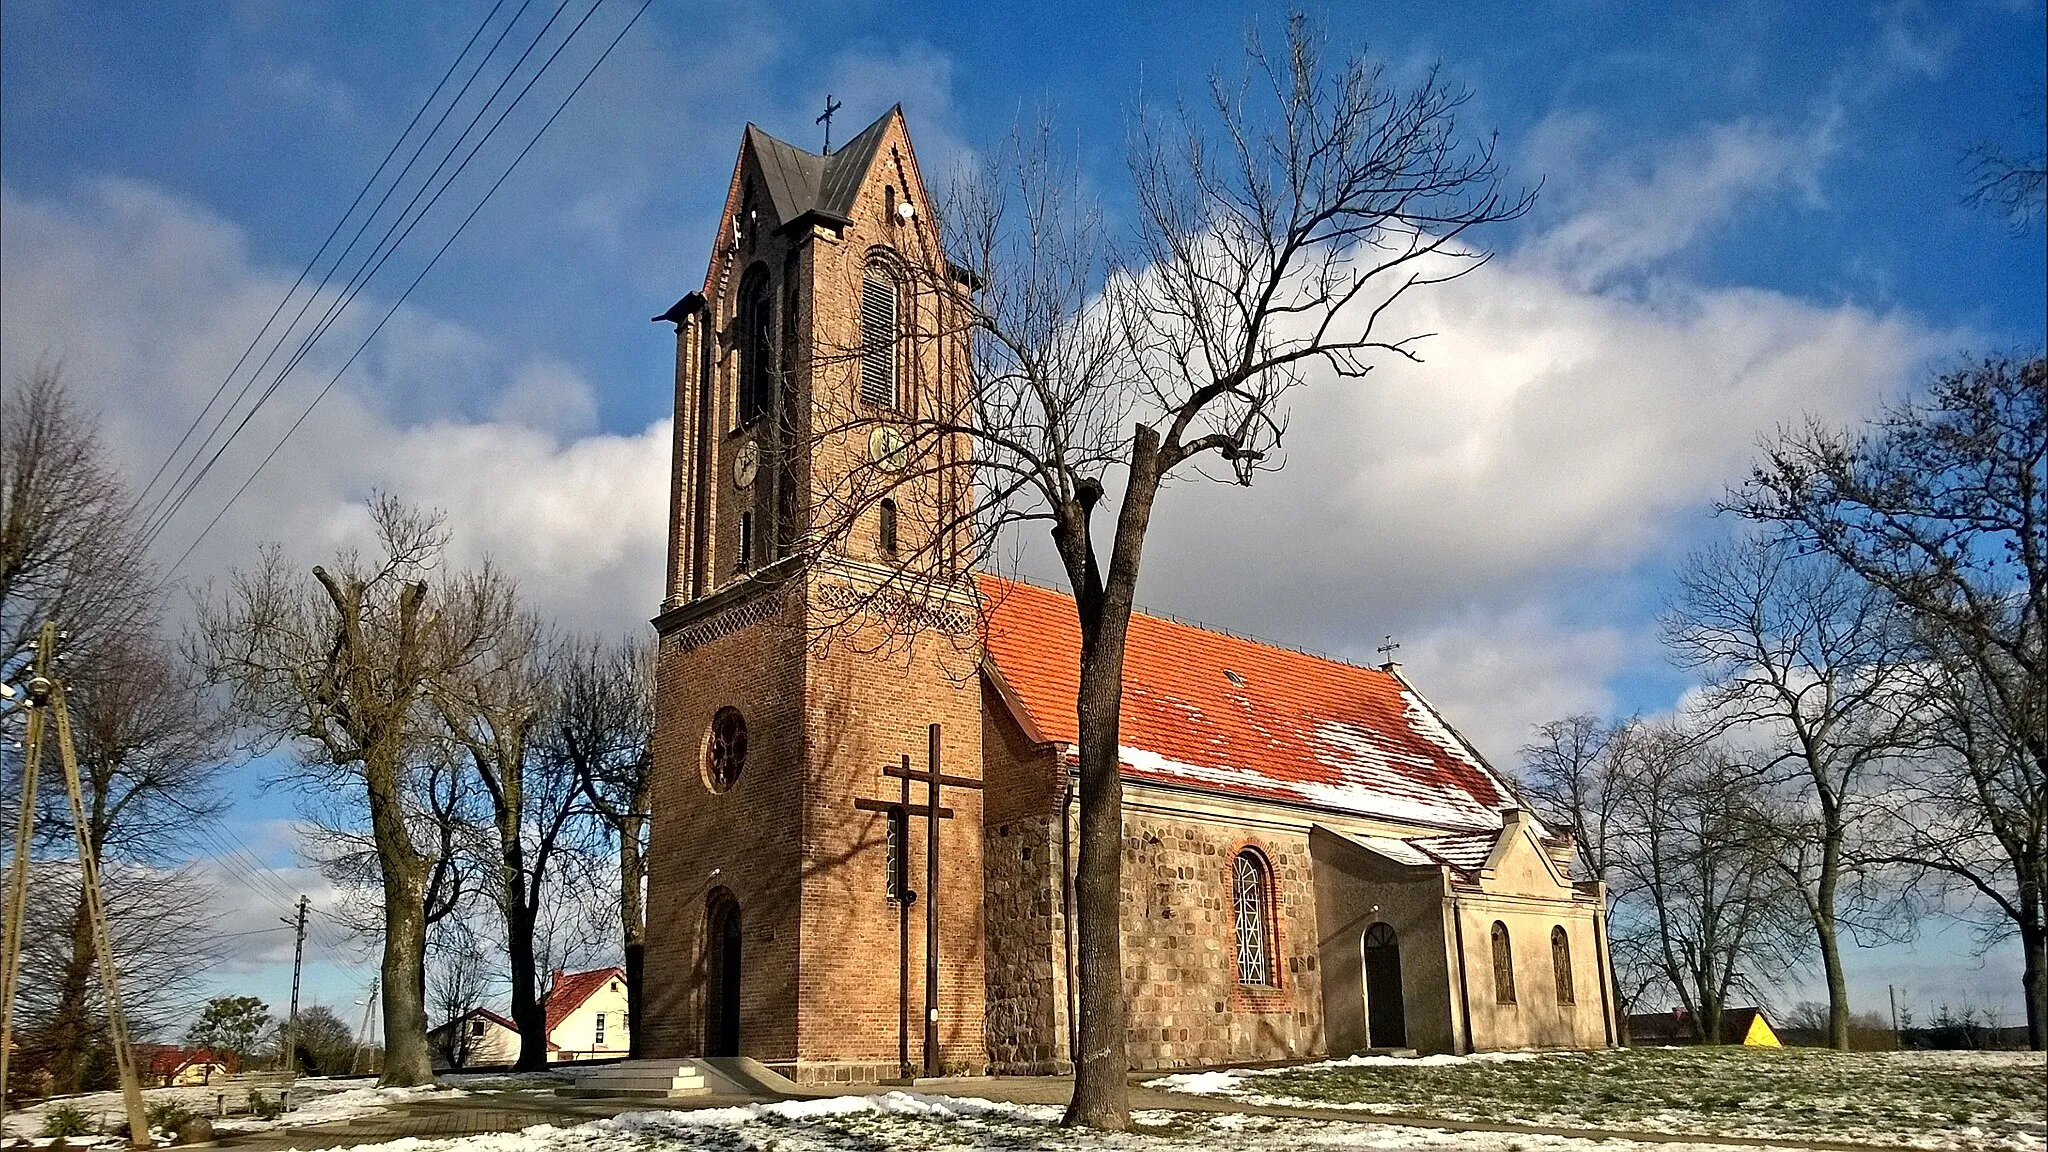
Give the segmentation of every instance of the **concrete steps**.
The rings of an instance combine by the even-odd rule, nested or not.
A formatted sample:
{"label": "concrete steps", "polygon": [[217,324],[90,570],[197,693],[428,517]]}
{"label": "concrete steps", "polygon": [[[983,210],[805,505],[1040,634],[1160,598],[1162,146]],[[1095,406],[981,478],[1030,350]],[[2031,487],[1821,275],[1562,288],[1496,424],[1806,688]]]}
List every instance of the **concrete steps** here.
{"label": "concrete steps", "polygon": [[757,1061],[746,1057],[718,1057],[714,1058],[640,1059],[573,1071],[577,1079],[575,1087],[556,1089],[558,1096],[669,1098],[712,1094],[774,1098],[798,1094],[798,1085]]}
{"label": "concrete steps", "polygon": [[643,1059],[610,1064],[577,1073],[576,1087],[556,1089],[558,1095],[580,1097],[615,1097],[668,1098],[710,1094],[715,1089],[694,1060],[665,1060]]}

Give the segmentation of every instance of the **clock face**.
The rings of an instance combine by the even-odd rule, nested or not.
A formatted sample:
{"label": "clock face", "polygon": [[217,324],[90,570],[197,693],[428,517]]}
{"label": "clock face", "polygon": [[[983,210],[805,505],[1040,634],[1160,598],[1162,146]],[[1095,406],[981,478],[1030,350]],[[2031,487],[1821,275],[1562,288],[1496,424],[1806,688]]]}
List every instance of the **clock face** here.
{"label": "clock face", "polygon": [[748,441],[739,447],[735,456],[733,468],[733,478],[736,487],[743,490],[751,487],[757,475],[759,466],[759,450],[756,442]]}
{"label": "clock face", "polygon": [[907,461],[907,444],[900,432],[890,427],[878,427],[872,431],[868,442],[870,460],[882,467],[894,470],[901,469]]}

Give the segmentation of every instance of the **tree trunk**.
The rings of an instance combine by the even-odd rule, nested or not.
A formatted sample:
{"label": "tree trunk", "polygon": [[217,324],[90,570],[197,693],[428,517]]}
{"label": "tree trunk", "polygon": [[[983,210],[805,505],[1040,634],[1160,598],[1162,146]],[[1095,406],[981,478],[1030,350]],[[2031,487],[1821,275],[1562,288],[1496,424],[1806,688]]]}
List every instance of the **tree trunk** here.
{"label": "tree trunk", "polygon": [[1813,913],[1829,999],[1828,1046],[1844,1053],[1850,1049],[1850,1005],[1842,960],[1835,909],[1835,899],[1839,878],[1839,849],[1835,841],[1824,846],[1821,873]]}
{"label": "tree trunk", "polygon": [[1119,658],[1105,671],[1099,650],[1093,660],[1084,654],[1080,690],[1079,838],[1075,884],[1080,1051],[1074,1053],[1075,1085],[1065,1123],[1093,1128],[1123,1130],[1128,1126],[1127,1056],[1127,1013],[1122,976],[1120,927],[1122,830],[1120,759],[1117,749],[1121,683]]}
{"label": "tree trunk", "polygon": [[427,861],[418,854],[404,821],[403,799],[399,794],[400,772],[394,747],[369,752],[363,760],[373,834],[383,884],[385,937],[381,969],[382,1006],[385,1014],[385,1063],[379,1084],[396,1088],[434,1083],[431,1046],[427,1034],[425,975]]}
{"label": "tree trunk", "polygon": [[434,1083],[425,1004],[425,951],[424,868],[416,861],[392,858],[380,853],[385,897],[385,944],[381,967],[382,1008],[385,1015],[385,1060],[379,1086],[401,1087]]}
{"label": "tree trunk", "polygon": [[545,1008],[539,997],[533,944],[535,908],[526,897],[522,850],[515,828],[504,852],[504,894],[512,1017],[520,1035],[520,1050],[513,1071],[539,1071],[547,1068],[548,1034]]}
{"label": "tree trunk", "polygon": [[[2026,1014],[2029,1046],[2032,1050],[2041,1051],[2048,1047],[2048,929],[2037,920],[2032,922],[2021,922],[2018,926],[2023,956],[2023,996]],[[2039,907],[2039,893],[2033,893],[2034,907]]]}
{"label": "tree trunk", "polygon": [[1081,639],[1077,716],[1079,752],[1079,841],[1075,888],[1078,929],[1079,1052],[1074,1053],[1075,1086],[1064,1124],[1119,1131],[1128,1129],[1128,1012],[1121,960],[1121,875],[1123,828],[1121,810],[1120,713],[1123,666],[1140,560],[1162,469],[1159,435],[1141,423],[1134,428],[1132,456],[1107,574],[1099,571],[1085,521],[1100,490],[1084,496],[1081,529],[1058,540],[1075,592]]}
{"label": "tree trunk", "polygon": [[60,1094],[78,1093],[91,1086],[85,1083],[91,1047],[97,1035],[90,1018],[89,983],[96,958],[87,906],[82,893],[76,902],[71,925],[69,952],[65,959],[57,1003],[48,1029],[50,1062],[54,1091]]}
{"label": "tree trunk", "polygon": [[[643,820],[636,814],[619,821],[621,885],[621,916],[628,1005],[627,1014],[629,1057],[638,1059],[642,1054],[642,979],[645,925],[641,891],[642,851],[639,838]],[[636,797],[634,812],[644,811],[644,804]]]}

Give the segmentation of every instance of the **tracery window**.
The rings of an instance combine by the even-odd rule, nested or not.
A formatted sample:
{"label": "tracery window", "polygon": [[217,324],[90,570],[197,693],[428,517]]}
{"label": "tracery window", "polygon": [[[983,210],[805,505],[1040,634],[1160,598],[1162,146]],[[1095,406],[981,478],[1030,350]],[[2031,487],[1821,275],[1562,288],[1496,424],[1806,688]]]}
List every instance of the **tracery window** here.
{"label": "tracery window", "polygon": [[899,285],[889,269],[881,260],[869,261],[864,271],[861,298],[860,398],[868,404],[892,408],[898,405],[897,358],[900,329],[899,314]]}
{"label": "tracery window", "polygon": [[1234,888],[1235,934],[1239,984],[1267,986],[1273,984],[1270,951],[1269,871],[1263,857],[1248,848],[1236,856],[1234,863]]}
{"label": "tracery window", "polygon": [[706,775],[713,792],[725,792],[735,783],[744,766],[748,749],[748,727],[742,714],[733,707],[722,707],[714,714],[706,747]]}
{"label": "tracery window", "polygon": [[1510,936],[1506,925],[1500,921],[1494,921],[1491,932],[1491,945],[1496,999],[1498,1004],[1511,1005],[1517,1003]]}
{"label": "tracery window", "polygon": [[1551,949],[1557,1001],[1560,1005],[1571,1005],[1575,1003],[1575,994],[1568,936],[1566,930],[1560,925],[1553,928],[1551,935]]}

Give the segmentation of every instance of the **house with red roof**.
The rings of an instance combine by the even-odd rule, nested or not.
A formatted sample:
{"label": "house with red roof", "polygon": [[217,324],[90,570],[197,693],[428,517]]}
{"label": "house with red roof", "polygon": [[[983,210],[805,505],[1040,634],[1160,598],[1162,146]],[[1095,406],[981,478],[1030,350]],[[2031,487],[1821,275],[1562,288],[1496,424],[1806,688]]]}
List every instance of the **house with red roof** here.
{"label": "house with red roof", "polygon": [[[614,966],[586,971],[553,971],[541,1001],[546,1017],[549,1063],[618,1059],[630,1054],[630,1027],[624,969]],[[439,1067],[462,1068],[509,1066],[517,1060],[521,1046],[517,1023],[490,1009],[479,1007],[430,1031],[429,1038]]]}
{"label": "house with red roof", "polygon": [[[1072,878],[1076,864],[1079,631],[1066,594],[995,576],[921,587],[902,559],[945,544],[935,532],[973,497],[941,470],[911,469],[889,414],[958,404],[971,351],[931,285],[978,286],[945,262],[902,110],[893,109],[834,150],[819,154],[746,128],[704,284],[662,315],[677,340],[668,561],[660,613],[641,1045],[650,1058],[751,1057],[803,1083],[870,1081],[919,1073],[1046,1072],[1069,1068],[1076,1007]],[[1601,885],[1575,874],[1572,830],[1543,822],[1398,665],[1362,666],[1143,612],[1132,618],[1121,695],[1123,957],[1132,1061],[1167,1068],[1410,1049],[1433,1052],[1612,1045],[1617,1035]],[[823,556],[804,546],[807,526],[847,511],[851,530]]]}

